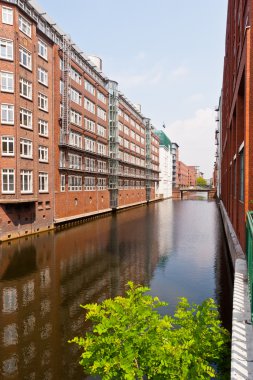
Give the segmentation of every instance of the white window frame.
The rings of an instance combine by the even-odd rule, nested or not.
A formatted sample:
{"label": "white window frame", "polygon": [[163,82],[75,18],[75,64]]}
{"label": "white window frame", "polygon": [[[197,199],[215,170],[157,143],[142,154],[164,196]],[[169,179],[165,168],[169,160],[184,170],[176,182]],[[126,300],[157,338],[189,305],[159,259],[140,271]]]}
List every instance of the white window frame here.
{"label": "white window frame", "polygon": [[82,156],[80,155],[69,153],[68,155],[69,169],[80,170],[82,169]]}
{"label": "white window frame", "polygon": [[69,175],[68,178],[68,190],[71,191],[82,191],[82,176]]}
{"label": "white window frame", "polygon": [[61,174],[60,179],[60,190],[61,192],[65,192],[66,186],[66,179],[65,175]]}
{"label": "white window frame", "polygon": [[[1,185],[2,194],[15,194],[15,169],[11,169],[7,168],[1,170],[1,179],[2,187]],[[4,176],[7,175],[7,181],[4,180]],[[7,189],[4,189],[4,185],[7,185]],[[12,180],[9,179],[12,178]]]}
{"label": "white window frame", "polygon": [[32,30],[32,26],[31,22],[30,22],[25,18],[21,15],[19,15],[19,30],[23,32],[26,35],[31,38]]}
{"label": "white window frame", "polygon": [[89,119],[85,117],[84,119],[85,129],[91,132],[96,133],[96,123],[94,121]]}
{"label": "white window frame", "polygon": [[82,148],[82,135],[79,133],[75,132],[71,130],[70,129],[69,138],[69,144],[72,146],[79,147],[77,148]]}
{"label": "white window frame", "polygon": [[4,24],[13,25],[13,9],[8,7],[2,6],[2,23]]}
{"label": "white window frame", "polygon": [[33,171],[31,170],[21,170],[20,173],[20,178],[21,194],[29,193],[33,193]]}
{"label": "white window frame", "polygon": [[31,130],[33,129],[32,120],[32,112],[29,110],[22,108],[20,110],[20,127],[25,128]]}
{"label": "white window frame", "polygon": [[78,83],[80,86],[82,82],[81,81],[81,76],[82,78],[81,74],[72,67],[71,67],[70,71],[70,75],[71,79],[72,79],[77,83]]}
{"label": "white window frame", "polygon": [[45,94],[39,93],[38,94],[38,108],[44,111],[48,112],[48,98]]}
{"label": "white window frame", "polygon": [[[15,140],[13,136],[2,136],[1,139],[1,155],[4,156],[14,156],[15,152],[15,143],[14,145]],[[6,145],[6,148],[4,148],[4,145]]]}
{"label": "white window frame", "polygon": [[40,67],[38,67],[38,82],[42,84],[43,85],[48,87],[48,71],[47,71],[44,69]]}
{"label": "white window frame", "polygon": [[38,55],[42,58],[46,60],[48,59],[48,48],[47,44],[43,41],[39,39],[38,40]]}
{"label": "white window frame", "polygon": [[85,177],[84,180],[84,190],[87,191],[94,191],[96,188],[95,181],[95,177]]}
{"label": "white window frame", "polygon": [[85,90],[95,96],[95,89],[94,85],[89,82],[90,81],[85,80],[84,82],[84,86]]}
{"label": "white window frame", "polygon": [[70,122],[73,124],[80,126],[82,126],[82,115],[78,112],[72,109],[71,108],[70,115]]}
{"label": "white window frame", "polygon": [[[13,61],[13,40],[6,39],[4,38],[0,38],[0,57],[1,59]],[[2,54],[3,53],[5,54]]]}
{"label": "white window frame", "polygon": [[96,103],[94,103],[88,99],[86,98],[84,98],[84,108],[91,113],[95,114],[96,109],[95,104]]}
{"label": "white window frame", "polygon": [[32,100],[32,83],[23,78],[20,78],[20,96],[21,96],[27,99]]}
{"label": "white window frame", "polygon": [[38,122],[38,132],[40,136],[48,137],[48,121],[41,119],[39,119]]}
{"label": "white window frame", "polygon": [[85,137],[85,150],[92,152],[96,152],[96,144],[95,140]]}
{"label": "white window frame", "polygon": [[[5,125],[14,125],[14,105],[12,104],[3,104],[2,102],[1,107],[1,123]],[[4,120],[4,114],[6,114],[6,118]]]}
{"label": "white window frame", "polygon": [[77,104],[81,106],[82,104],[82,94],[76,90],[71,87],[70,90],[70,97],[71,101],[72,101]]}
{"label": "white window frame", "polygon": [[38,151],[38,156],[39,162],[49,163],[48,162],[48,147],[40,145],[39,144]]}
{"label": "white window frame", "polygon": [[103,144],[98,142],[97,145],[97,154],[105,156],[107,156],[107,145]]}
{"label": "white window frame", "polygon": [[106,178],[101,177],[103,178],[98,177],[97,182],[97,189],[101,191],[101,190],[105,190],[107,189]]}
{"label": "white window frame", "polygon": [[97,116],[101,119],[105,121],[106,121],[107,117],[106,111],[100,107],[98,105],[97,110]]}
{"label": "white window frame", "polygon": [[1,79],[1,91],[4,92],[13,93],[14,91],[14,73],[12,72],[1,71],[0,73]]}
{"label": "white window frame", "polygon": [[102,126],[98,124],[97,125],[97,134],[102,137],[106,138],[106,127]]}
{"label": "white window frame", "polygon": [[106,104],[106,96],[98,90],[97,91],[97,95],[98,101],[99,99],[102,103]]}
{"label": "white window frame", "polygon": [[21,46],[19,48],[19,61],[20,65],[28,69],[28,70],[32,70],[32,56],[31,52],[27,50]]}
{"label": "white window frame", "polygon": [[39,193],[48,193],[49,189],[49,183],[48,178],[49,180],[48,173],[46,172],[39,172]]}
{"label": "white window frame", "polygon": [[21,138],[20,139],[20,157],[30,159],[34,158],[33,157],[33,145],[32,141],[27,139]]}

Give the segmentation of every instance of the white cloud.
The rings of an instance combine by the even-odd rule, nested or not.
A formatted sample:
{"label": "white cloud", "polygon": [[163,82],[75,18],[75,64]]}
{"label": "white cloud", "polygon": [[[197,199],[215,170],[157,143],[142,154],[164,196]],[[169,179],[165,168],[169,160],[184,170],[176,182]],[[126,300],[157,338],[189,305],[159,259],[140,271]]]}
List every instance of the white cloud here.
{"label": "white cloud", "polygon": [[186,99],[186,102],[192,104],[190,103],[195,103],[203,100],[204,99],[204,95],[201,93],[195,93],[197,94],[193,94]]}
{"label": "white cloud", "polygon": [[183,79],[181,78],[186,78],[189,74],[189,70],[186,66],[182,65],[179,66],[171,71],[169,77],[174,80]]}
{"label": "white cloud", "polygon": [[209,108],[198,109],[192,118],[181,120],[177,120],[169,125],[166,129],[167,134],[171,138],[173,142],[177,142],[180,147],[179,150],[179,159],[183,161],[186,164],[200,166],[200,170],[203,171],[206,178],[210,178],[212,175],[215,148],[214,144],[215,122],[215,111]]}
{"label": "white cloud", "polygon": [[142,51],[139,51],[135,58],[136,58],[137,61],[141,61],[145,59],[146,59],[147,55],[146,52]]}
{"label": "white cloud", "polygon": [[163,75],[163,70],[159,64],[158,64],[148,69],[144,70],[139,74],[132,73],[128,72],[124,72],[116,74],[115,77],[119,84],[122,89],[126,89],[141,86],[151,86],[156,85],[162,81]]}

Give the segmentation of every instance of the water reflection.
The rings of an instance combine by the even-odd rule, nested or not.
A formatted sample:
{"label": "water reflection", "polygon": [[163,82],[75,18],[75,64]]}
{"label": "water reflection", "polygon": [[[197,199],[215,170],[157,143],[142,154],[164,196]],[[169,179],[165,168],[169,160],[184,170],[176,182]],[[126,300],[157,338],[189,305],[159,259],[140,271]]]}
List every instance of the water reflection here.
{"label": "water reflection", "polygon": [[188,201],[175,202],[168,200],[124,212],[56,233],[49,233],[11,242],[0,247],[0,280],[1,302],[0,306],[1,346],[0,357],[1,373],[2,379],[86,379],[78,363],[80,354],[77,347],[65,342],[76,335],[81,335],[88,326],[84,320],[84,314],[79,305],[84,303],[95,302],[124,293],[124,287],[128,280],[152,286],[152,293],[170,302],[170,308],[174,308],[178,296],[183,295],[198,303],[208,296],[217,296],[218,301],[222,302],[222,313],[225,323],[229,323],[231,308],[231,282],[228,263],[224,258],[227,252],[218,212],[214,202]]}

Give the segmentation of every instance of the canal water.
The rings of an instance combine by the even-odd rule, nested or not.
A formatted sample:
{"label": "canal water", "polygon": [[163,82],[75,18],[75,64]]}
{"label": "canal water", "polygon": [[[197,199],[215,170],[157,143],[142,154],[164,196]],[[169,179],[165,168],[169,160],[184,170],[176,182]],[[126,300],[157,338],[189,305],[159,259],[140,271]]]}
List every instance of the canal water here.
{"label": "canal water", "polygon": [[10,242],[0,246],[0,363],[1,379],[44,380],[73,379],[77,380],[86,378],[78,363],[80,353],[75,345],[66,343],[68,340],[85,332],[84,312],[79,305],[94,302],[100,302],[106,298],[124,294],[125,284],[130,280],[151,287],[151,293],[158,296],[161,300],[169,302],[169,313],[174,310],[178,297],[183,296],[194,302],[199,303],[209,296],[215,298],[219,305],[223,323],[227,328],[231,328],[232,279],[225,238],[218,208],[215,202],[195,199],[179,201],[167,200],[136,208],[57,232],[50,232]]}

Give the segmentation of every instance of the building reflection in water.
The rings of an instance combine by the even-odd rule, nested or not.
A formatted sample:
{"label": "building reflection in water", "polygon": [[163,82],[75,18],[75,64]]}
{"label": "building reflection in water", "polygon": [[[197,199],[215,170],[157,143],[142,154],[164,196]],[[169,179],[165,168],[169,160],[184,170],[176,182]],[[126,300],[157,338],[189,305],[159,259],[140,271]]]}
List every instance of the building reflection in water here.
{"label": "building reflection in water", "polygon": [[[148,284],[158,260],[157,240],[152,229],[152,214],[147,208],[143,208],[101,219],[56,233],[42,234],[2,245],[0,258],[1,278],[0,284],[1,296],[1,306],[0,319],[2,347],[0,355],[2,378],[33,379],[80,379],[85,377],[78,363],[80,354],[75,346],[66,342],[74,336],[83,334],[86,325],[84,319],[84,310],[80,308],[80,304],[95,302],[124,293],[125,285],[129,280],[139,283]],[[145,213],[145,223],[142,222]]]}
{"label": "building reflection in water", "polygon": [[[0,313],[1,349],[0,354],[1,378],[25,380],[42,379],[86,379],[78,363],[80,354],[76,345],[68,344],[67,341],[77,335],[82,335],[89,327],[84,319],[84,310],[80,308],[80,304],[99,302],[106,298],[124,294],[125,284],[130,280],[138,283],[155,286],[156,276],[162,274],[158,271],[165,272],[177,254],[178,235],[175,229],[175,218],[178,219],[173,202],[169,200],[148,206],[137,208],[55,233],[48,233],[10,242],[0,246],[0,288],[1,294]],[[161,288],[156,295],[163,299]],[[212,290],[206,289],[207,297],[215,286],[214,282]],[[223,269],[217,265],[216,270]]]}

